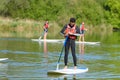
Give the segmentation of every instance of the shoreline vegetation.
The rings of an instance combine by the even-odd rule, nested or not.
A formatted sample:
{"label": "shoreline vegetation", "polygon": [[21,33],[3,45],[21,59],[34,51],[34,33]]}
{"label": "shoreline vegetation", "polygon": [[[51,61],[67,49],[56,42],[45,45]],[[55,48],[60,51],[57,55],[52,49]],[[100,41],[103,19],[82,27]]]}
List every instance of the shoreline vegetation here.
{"label": "shoreline vegetation", "polygon": [[99,37],[103,37],[105,35],[109,35],[113,32],[111,31],[116,31],[120,30],[120,20],[119,22],[120,14],[120,0],[59,0],[61,1],[55,0],[2,0],[0,4],[0,37],[14,37],[33,38],[39,38],[40,35],[43,31],[43,25],[45,20],[48,20],[50,25],[50,26],[47,37],[48,39],[53,38],[64,38],[59,33],[62,27],[67,23],[68,23],[70,17],[72,17],[76,18],[76,22],[78,26],[82,23],[80,22],[85,22],[85,26],[88,30],[85,34],[86,36],[101,35],[103,35]]}
{"label": "shoreline vegetation", "polygon": [[[26,38],[39,38],[40,35],[43,31],[43,27],[44,21],[38,21],[27,19],[14,19],[2,17],[0,17],[0,37],[11,37]],[[93,34],[97,34],[101,36],[104,36],[104,34],[108,34],[109,35],[113,32],[112,30],[112,26],[108,25],[110,26],[103,24],[102,24],[98,26],[86,25],[85,26],[88,30],[85,35],[88,36],[92,36]],[[62,27],[63,26],[60,26],[57,22],[53,21],[49,21],[50,27],[49,29],[47,38],[50,39],[57,39],[62,38],[64,37],[60,35],[60,31]]]}
{"label": "shoreline vegetation", "polygon": [[[31,38],[38,38],[41,34],[43,31],[43,29],[44,21],[37,21],[30,19],[32,20],[28,19],[30,20],[26,19],[14,19],[2,17],[0,17],[0,37],[16,37]],[[60,30],[60,27],[58,27],[58,24],[54,22],[50,22],[49,34],[50,33],[52,33],[52,37],[51,35],[48,35],[48,39],[49,37],[52,38],[56,37],[57,33],[58,35],[58,30]]]}

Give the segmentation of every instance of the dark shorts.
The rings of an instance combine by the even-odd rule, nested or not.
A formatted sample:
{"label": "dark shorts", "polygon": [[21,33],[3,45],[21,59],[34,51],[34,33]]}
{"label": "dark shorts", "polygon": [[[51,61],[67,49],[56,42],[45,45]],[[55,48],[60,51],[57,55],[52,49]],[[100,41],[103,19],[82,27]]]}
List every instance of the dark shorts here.
{"label": "dark shorts", "polygon": [[44,29],[44,32],[48,32],[48,29]]}
{"label": "dark shorts", "polygon": [[80,34],[84,34],[84,32],[86,31],[82,30],[81,29]]}

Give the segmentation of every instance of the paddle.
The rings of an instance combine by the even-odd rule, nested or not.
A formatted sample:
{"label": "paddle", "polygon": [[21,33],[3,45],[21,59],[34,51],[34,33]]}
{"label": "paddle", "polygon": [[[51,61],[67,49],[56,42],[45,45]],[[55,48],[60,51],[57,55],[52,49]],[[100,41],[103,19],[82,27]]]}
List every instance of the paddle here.
{"label": "paddle", "polygon": [[40,40],[44,34],[44,31],[43,31],[39,38]]}
{"label": "paddle", "polygon": [[39,39],[40,40],[43,36],[47,30],[45,29],[40,36]]}
{"label": "paddle", "polygon": [[67,41],[68,37],[69,36],[67,36],[64,42],[64,44],[61,51],[58,61],[56,70],[60,69],[59,68],[59,64],[62,54],[63,51]]}

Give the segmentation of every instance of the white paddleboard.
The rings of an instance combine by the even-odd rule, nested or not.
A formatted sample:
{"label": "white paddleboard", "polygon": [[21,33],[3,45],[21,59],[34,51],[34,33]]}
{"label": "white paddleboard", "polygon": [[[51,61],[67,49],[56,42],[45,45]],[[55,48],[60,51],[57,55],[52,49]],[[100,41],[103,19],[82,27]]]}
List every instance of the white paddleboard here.
{"label": "white paddleboard", "polygon": [[62,42],[64,40],[62,39],[45,39],[47,40],[41,39],[32,39],[32,41],[42,42],[46,41],[47,42]]}
{"label": "white paddleboard", "polygon": [[86,44],[92,44],[90,45],[100,44],[100,42],[82,42],[76,41],[77,44],[83,44],[81,43]]}
{"label": "white paddleboard", "polygon": [[[47,40],[41,39],[32,39],[32,41],[43,42],[45,41],[49,43],[64,43],[64,39],[45,39]],[[88,44],[93,45],[100,44],[100,42],[83,42],[75,41],[76,44]]]}
{"label": "white paddleboard", "polygon": [[9,59],[7,58],[0,58],[0,61],[3,61]]}
{"label": "white paddleboard", "polygon": [[48,74],[61,74],[65,75],[76,74],[84,73],[88,71],[88,68],[81,68],[79,69],[65,69],[53,70],[48,71]]}

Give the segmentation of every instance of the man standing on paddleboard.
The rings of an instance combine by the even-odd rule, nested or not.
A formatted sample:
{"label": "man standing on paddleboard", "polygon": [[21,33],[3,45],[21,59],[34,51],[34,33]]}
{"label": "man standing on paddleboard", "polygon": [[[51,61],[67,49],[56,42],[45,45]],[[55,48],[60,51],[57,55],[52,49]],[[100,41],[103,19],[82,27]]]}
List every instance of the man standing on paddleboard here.
{"label": "man standing on paddleboard", "polygon": [[69,52],[69,48],[71,48],[72,55],[74,64],[74,69],[78,68],[77,67],[77,59],[75,49],[75,41],[77,37],[78,36],[73,35],[77,33],[80,34],[80,30],[76,24],[75,25],[76,19],[74,18],[70,18],[70,22],[64,26],[62,30],[61,29],[61,33],[66,37],[64,38],[68,37],[66,43],[65,48],[64,61],[65,66],[64,69],[67,69],[68,57]]}

